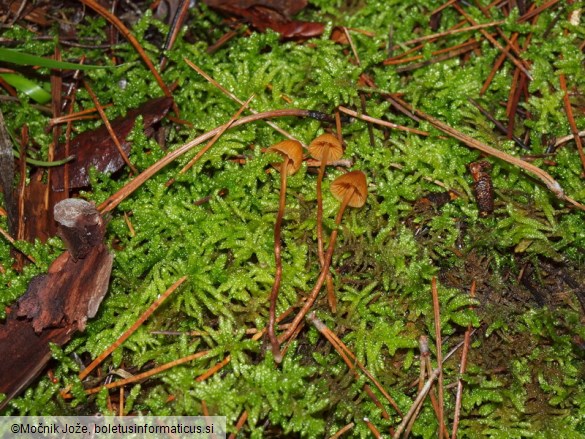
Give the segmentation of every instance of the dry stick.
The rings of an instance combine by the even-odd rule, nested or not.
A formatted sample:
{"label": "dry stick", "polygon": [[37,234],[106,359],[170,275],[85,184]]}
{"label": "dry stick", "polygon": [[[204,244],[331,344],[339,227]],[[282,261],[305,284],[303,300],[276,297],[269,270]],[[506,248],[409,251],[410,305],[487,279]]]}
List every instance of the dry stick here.
{"label": "dry stick", "polygon": [[417,110],[402,100],[395,98],[400,104],[415,115],[427,121],[437,129],[464,143],[471,148],[477,149],[487,154],[505,161],[511,164],[519,167],[532,174],[542,181],[550,191],[554,193],[559,199],[564,200],[581,210],[585,210],[585,206],[565,195],[563,190],[558,182],[549,174],[545,171],[531,164],[511,155],[487,145],[465,134],[458,131],[450,126],[419,110]]}
{"label": "dry stick", "polygon": [[401,43],[401,45],[409,45],[414,44],[425,41],[435,39],[454,34],[463,32],[472,31],[485,28],[496,26],[505,23],[504,19],[499,21],[495,21],[483,24],[477,24],[472,26],[464,27],[466,28],[453,29],[442,32],[429,35],[421,37]]}
{"label": "dry stick", "polygon": [[[123,23],[123,22],[94,0],[79,0],[83,3],[94,10],[101,15],[118,29],[127,40],[131,43],[152,73],[160,87],[166,96],[173,97],[171,92],[164,82],[162,78],[152,62],[138,41]],[[177,105],[173,101],[173,110],[178,117],[179,111]]]}
{"label": "dry stick", "polygon": [[248,417],[248,412],[245,410],[239,418],[235,426],[236,431],[230,434],[229,438],[227,439],[235,439],[240,429],[242,428]]}
{"label": "dry stick", "polygon": [[[453,426],[451,439],[456,439],[459,421],[462,400],[463,382],[462,377],[466,370],[467,356],[469,350],[472,331],[472,325],[469,323],[464,336],[464,343],[461,358],[459,375],[457,383],[457,388],[455,406]],[[476,281],[473,279],[470,292],[470,297],[475,297]]]}
{"label": "dry stick", "polygon": [[79,379],[82,380],[86,378],[105,358],[125,341],[166,299],[174,291],[187,279],[187,276],[183,276],[178,280],[161,295],[151,305],[136,321],[130,328],[126,331],[108,348],[101,354],[89,365],[79,373]]}
{"label": "dry stick", "polygon": [[585,171],[585,155],[582,142],[579,133],[573,114],[573,110],[569,98],[569,94],[567,88],[565,75],[562,72],[559,77],[560,82],[560,86],[564,93],[563,98],[564,105],[571,131],[575,141],[581,162]]}
{"label": "dry stick", "polygon": [[393,439],[399,439],[400,435],[404,429],[417,408],[422,402],[426,396],[430,389],[434,381],[440,373],[441,369],[440,367],[433,371],[429,378],[417,396],[411,407],[396,430],[393,436]]}
{"label": "dry stick", "polygon": [[[222,86],[214,79],[199,67],[187,58],[184,58],[184,61],[199,74],[209,82],[221,91],[228,97],[241,105],[243,104],[243,101]],[[293,140],[300,141],[291,134],[284,130],[274,123],[270,121],[266,121],[267,124],[287,138]],[[255,109],[249,108],[248,110],[253,114],[259,114]],[[305,145],[301,141],[301,144]]]}
{"label": "dry stick", "polygon": [[329,437],[329,439],[336,439],[340,438],[343,434],[351,429],[355,426],[355,423],[351,422],[336,432],[336,433]]}
{"label": "dry stick", "polygon": [[[442,343],[441,334],[440,313],[438,292],[436,282],[436,277],[433,277],[431,282],[432,286],[431,289],[432,295],[435,326],[436,347],[437,353],[437,361],[439,365],[442,365]],[[438,380],[439,415],[439,439],[443,438],[444,410],[443,380],[442,366],[440,369]]]}
{"label": "dry stick", "polygon": [[382,126],[388,127],[394,129],[405,131],[417,134],[424,136],[429,136],[428,132],[408,127],[403,126],[386,121],[369,116],[359,113],[355,111],[339,105],[338,109],[342,112],[356,118]]}
{"label": "dry stick", "polygon": [[[508,51],[506,54],[507,58],[517,67],[530,79],[532,80],[530,73],[526,68],[522,60],[515,57]],[[493,45],[503,53],[505,51],[504,47],[487,32],[481,28],[480,31],[485,38]],[[476,25],[477,24],[472,17],[467,14],[457,3],[454,3],[453,6],[459,13],[465,17],[468,22],[472,25]],[[515,48],[511,45],[512,50]]]}
{"label": "dry stick", "polygon": [[[196,146],[211,138],[225,126],[225,124],[201,135],[168,154],[164,157],[137,176],[118,191],[98,206],[98,210],[102,213],[109,212],[115,208],[153,175],[170,163]],[[309,110],[291,109],[281,109],[255,114],[241,118],[233,123],[231,128],[255,121],[275,117],[284,117],[288,116],[297,117],[308,117],[313,113]]]}
{"label": "dry stick", "polygon": [[[222,126],[209,143],[196,154],[179,172],[179,174],[183,174],[193,166],[199,159],[202,155],[210,149],[224,132],[231,127],[251,101],[254,97],[254,93],[242,105],[234,115],[230,119],[226,124]],[[166,184],[169,186],[169,183]]]}
{"label": "dry stick", "polygon": [[[388,401],[399,415],[403,415],[398,406],[391,396],[387,393],[381,385],[373,376],[357,359],[353,353],[329,328],[312,313],[308,318],[320,333],[323,334],[339,353],[342,357],[350,369],[354,369],[356,364],[367,378],[371,380],[376,387]],[[350,358],[353,361],[349,361]]]}
{"label": "dry stick", "polygon": [[95,106],[109,134],[124,161],[131,170],[134,175],[138,173],[137,169],[133,166],[118,139],[97,97],[91,88],[87,81],[83,80],[83,83]]}

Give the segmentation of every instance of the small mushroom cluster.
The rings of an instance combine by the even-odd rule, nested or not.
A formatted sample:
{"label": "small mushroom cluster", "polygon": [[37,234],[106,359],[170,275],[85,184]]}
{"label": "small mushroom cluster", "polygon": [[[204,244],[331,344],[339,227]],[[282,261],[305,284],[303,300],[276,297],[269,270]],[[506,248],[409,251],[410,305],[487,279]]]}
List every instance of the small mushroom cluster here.
{"label": "small mushroom cluster", "polygon": [[275,331],[276,317],[276,307],[282,276],[281,241],[281,226],[285,208],[287,176],[293,174],[300,168],[303,158],[302,146],[298,141],[286,140],[269,147],[266,152],[275,152],[282,156],[283,160],[279,168],[281,178],[280,201],[274,231],[274,249],[276,269],[274,282],[270,296],[270,310],[268,326],[268,335],[275,361],[280,363],[282,359],[280,344],[292,337],[301,321],[311,308],[325,282],[327,282],[328,298],[331,309],[335,313],[336,303],[332,279],[329,270],[340,223],[344,212],[348,206],[353,207],[360,207],[365,204],[367,196],[367,185],[365,173],[358,171],[352,171],[342,175],[333,181],[330,188],[333,196],[340,201],[341,205],[335,220],[335,228],[331,233],[327,250],[324,249],[322,220],[323,214],[322,183],[326,165],[336,161],[343,155],[342,142],[336,137],[330,134],[323,134],[312,141],[309,146],[309,154],[321,163],[317,180],[317,229],[318,251],[321,272],[314,287],[306,299],[302,308],[284,333],[277,338]]}

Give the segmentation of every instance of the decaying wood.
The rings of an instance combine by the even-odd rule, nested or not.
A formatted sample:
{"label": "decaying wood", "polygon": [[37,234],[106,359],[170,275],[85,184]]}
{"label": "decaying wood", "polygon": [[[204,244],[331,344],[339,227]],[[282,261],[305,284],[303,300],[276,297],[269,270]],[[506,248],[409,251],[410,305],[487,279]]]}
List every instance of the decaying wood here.
{"label": "decaying wood", "polygon": [[106,223],[92,203],[79,199],[66,199],[55,205],[54,218],[59,223],[58,232],[69,248],[51,264],[47,273],[33,278],[26,292],[9,312],[6,323],[0,326],[0,354],[4,358],[0,365],[0,391],[9,397],[0,404],[0,411],[8,401],[26,387],[42,370],[50,358],[49,342],[61,345],[67,342],[76,331],[84,329],[87,319],[95,316],[108,287],[113,258],[103,242]]}

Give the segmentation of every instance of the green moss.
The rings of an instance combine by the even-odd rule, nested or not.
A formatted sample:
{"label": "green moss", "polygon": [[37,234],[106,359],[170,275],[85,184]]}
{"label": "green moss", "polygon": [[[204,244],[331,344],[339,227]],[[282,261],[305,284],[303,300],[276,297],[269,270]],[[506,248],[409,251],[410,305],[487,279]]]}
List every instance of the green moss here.
{"label": "green moss", "polygon": [[[191,60],[241,99],[256,95],[249,106],[259,111],[292,107],[332,112],[338,104],[362,110],[360,93],[369,115],[429,131],[428,137],[373,127],[373,141],[366,123],[355,120],[342,126],[347,158],[368,176],[370,195],[363,209],[348,209],[341,224],[331,271],[338,300],[337,314],[330,314],[324,299],[315,305],[319,318],[342,339],[406,412],[415,398],[420,364],[417,339],[430,335],[431,352],[435,352],[430,280],[438,276],[444,355],[460,342],[469,324],[476,330],[464,379],[460,437],[544,437],[556,430],[566,437],[583,437],[585,426],[581,309],[564,275],[582,285],[585,236],[582,214],[563,205],[548,190],[518,168],[491,158],[496,210],[492,217],[480,218],[467,165],[482,155],[392,109],[382,94],[393,93],[474,138],[517,156],[522,153],[467,101],[470,96],[504,122],[514,68],[506,61],[481,99],[478,94],[500,52],[484,40],[480,54],[433,63],[406,72],[380,63],[388,56],[388,30],[392,30],[394,45],[431,33],[427,17],[441,2],[339,2],[315,0],[299,16],[327,24],[325,36],[305,42],[283,42],[275,32],[247,34],[244,30],[212,55],[205,50],[227,30],[220,16],[201,4],[190,12],[194,23],[183,31],[194,43],[179,37],[163,75],[166,84],[176,83],[174,97],[187,126],[166,122],[165,149],[144,135],[140,118],[131,133],[133,164],[141,171],[187,141],[225,122],[240,108],[190,68],[183,58]],[[262,341],[251,341],[245,330],[267,325],[269,293],[274,279],[273,231],[281,181],[271,165],[275,157],[262,151],[283,137],[262,121],[227,131],[201,160],[183,175],[177,173],[197,152],[193,151],[164,168],[111,213],[106,239],[115,255],[110,289],[96,317],[66,347],[53,348],[55,385],[45,376],[9,405],[3,414],[41,414],[108,411],[108,393],[85,396],[73,353],[85,360],[96,357],[132,325],[141,313],[181,275],[189,280],[100,366],[103,375],[121,369],[135,373],[208,349],[209,356],[168,370],[125,390],[126,411],[170,415],[201,414],[204,399],[211,413],[226,416],[230,430],[245,409],[249,416],[242,433],[249,437],[280,436],[324,437],[354,421],[351,437],[371,436],[362,418],[367,417],[384,433],[401,420],[378,392],[389,421],[364,393],[365,377],[356,377],[314,327],[302,331],[278,368]],[[578,48],[584,33],[544,10],[535,26],[516,24],[517,10],[506,18],[498,8],[490,20],[505,19],[504,32],[519,32],[519,45],[532,38],[522,58],[531,63],[530,99],[520,105],[531,117],[516,120],[516,136],[530,130],[532,155],[545,153],[548,136],[564,136],[570,132],[558,79],[564,73],[572,91],[584,89],[583,54]],[[283,228],[283,280],[277,310],[282,313],[310,291],[317,277],[315,173],[305,165],[289,180]],[[102,104],[115,103],[105,111],[112,119],[162,92],[132,47],[124,41],[112,48],[122,67],[88,72],[87,77]],[[14,270],[10,244],[0,240],[0,316],[25,290],[32,276],[43,272],[64,248],[56,237],[45,244],[17,242],[16,246],[37,259],[20,273]],[[572,198],[585,201],[582,169],[572,142],[545,159],[537,156],[534,163],[553,175]],[[37,145],[35,158],[46,158],[52,135],[45,133],[48,117],[26,102],[1,104],[10,130],[17,134],[26,122]],[[111,176],[91,171],[91,188],[80,195],[100,204],[132,178],[127,168]],[[150,35],[166,36],[167,28],[146,12],[131,29],[154,61],[161,55]],[[275,123],[306,143],[333,126],[310,119],[282,118]],[[38,41],[31,32],[16,26],[2,31],[2,37],[21,41],[22,50],[46,56],[53,52],[53,42]],[[324,230],[328,237],[340,204],[329,193],[330,184],[344,169],[329,168],[323,184]],[[428,400],[413,427],[414,437],[436,437],[437,421]],[[372,36],[349,30],[361,62],[358,66],[349,47],[330,41],[328,32],[337,24],[370,32]],[[106,21],[86,16],[78,30],[79,38],[105,38]],[[427,44],[420,53],[429,62],[433,51],[465,42],[470,35],[462,32]],[[527,266],[534,267],[534,288],[545,291],[546,307],[538,309],[532,294],[518,280]],[[84,53],[91,64],[110,64],[106,52],[67,47],[63,59],[76,60]],[[442,190],[436,181],[460,195],[442,207],[423,205],[420,198]],[[460,372],[458,352],[444,364],[445,383],[452,389]],[[229,354],[231,362],[203,383],[193,380]],[[456,25],[461,17],[451,8],[444,9],[438,33]],[[94,106],[87,92],[78,90],[75,111]],[[445,408],[451,426],[455,394],[447,390]],[[82,132],[102,124],[98,121],[76,121],[75,129]],[[57,392],[69,384],[74,399],[63,402]],[[379,89],[358,85],[361,74],[367,74]],[[487,22],[477,8],[464,6],[477,22]],[[477,284],[476,300],[468,294],[473,279]],[[553,265],[561,272],[558,277],[547,277]],[[152,331],[179,331],[182,335],[163,335]],[[205,331],[202,337],[186,335],[190,331]],[[40,70],[40,80],[48,81],[47,72]],[[576,110],[578,127],[585,119]],[[579,94],[570,97],[579,106]]]}

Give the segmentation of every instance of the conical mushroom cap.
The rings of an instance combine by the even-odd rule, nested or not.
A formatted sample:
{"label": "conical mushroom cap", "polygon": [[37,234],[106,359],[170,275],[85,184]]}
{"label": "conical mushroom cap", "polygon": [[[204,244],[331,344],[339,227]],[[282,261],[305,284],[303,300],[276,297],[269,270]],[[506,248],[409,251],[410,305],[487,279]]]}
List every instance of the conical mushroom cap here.
{"label": "conical mushroom cap", "polygon": [[309,152],[314,159],[321,160],[326,149],[328,149],[327,163],[329,163],[338,160],[343,154],[343,149],[341,144],[337,137],[331,134],[325,133],[314,139],[310,144],[308,148]]}
{"label": "conical mushroom cap", "polygon": [[330,189],[334,197],[339,200],[342,201],[348,192],[353,189],[353,193],[348,203],[349,206],[354,207],[361,207],[365,204],[367,197],[367,183],[365,174],[360,171],[353,171],[340,176],[332,182]]}
{"label": "conical mushroom cap", "polygon": [[303,159],[303,155],[302,146],[300,142],[293,140],[284,140],[268,148],[266,152],[275,152],[289,159],[287,170],[287,175],[291,175],[298,171],[302,163]]}

